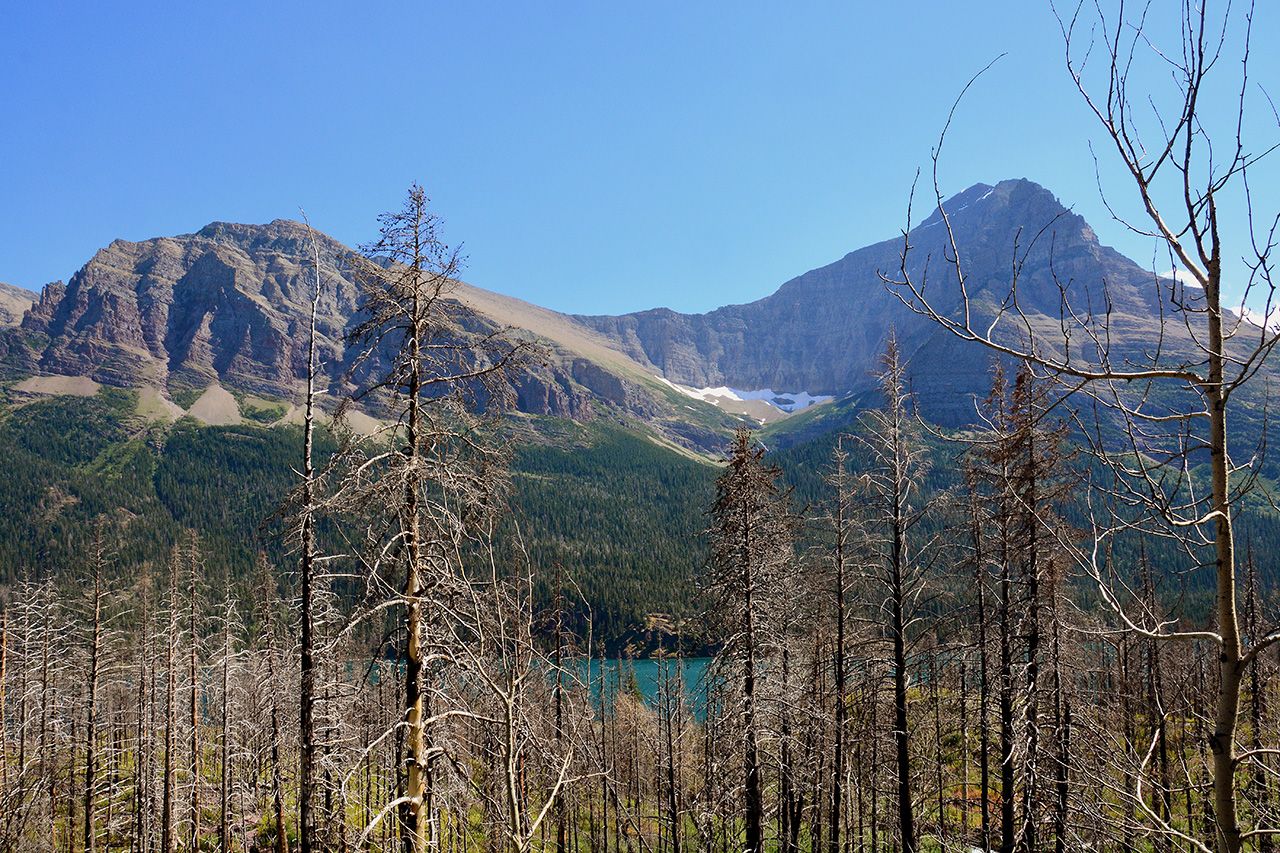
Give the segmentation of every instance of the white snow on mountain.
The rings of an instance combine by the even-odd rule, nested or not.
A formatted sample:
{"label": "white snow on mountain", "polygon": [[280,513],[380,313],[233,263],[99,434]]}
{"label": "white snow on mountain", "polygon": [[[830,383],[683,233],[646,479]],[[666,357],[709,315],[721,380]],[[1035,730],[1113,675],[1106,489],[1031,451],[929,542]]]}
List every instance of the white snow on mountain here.
{"label": "white snow on mountain", "polygon": [[659,376],[659,380],[688,396],[715,404],[719,400],[727,400],[739,402],[754,401],[762,401],[775,408],[790,414],[812,405],[832,399],[831,395],[814,395],[807,392],[777,392],[772,389],[746,390],[736,389],[725,386],[698,389],[673,383]]}

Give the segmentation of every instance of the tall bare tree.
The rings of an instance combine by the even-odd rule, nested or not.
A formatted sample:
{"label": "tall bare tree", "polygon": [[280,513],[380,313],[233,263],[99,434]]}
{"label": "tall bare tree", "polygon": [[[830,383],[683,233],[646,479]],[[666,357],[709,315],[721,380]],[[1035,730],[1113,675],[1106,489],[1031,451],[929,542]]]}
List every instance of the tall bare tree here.
{"label": "tall bare tree", "polygon": [[906,385],[906,364],[901,357],[895,333],[891,329],[876,377],[885,402],[863,420],[863,439],[873,458],[864,475],[869,501],[866,524],[871,554],[862,565],[870,587],[868,609],[889,639],[892,687],[894,758],[899,843],[906,853],[915,853],[919,846],[912,778],[909,672],[912,645],[920,632],[920,622],[936,592],[927,581],[933,566],[932,545],[918,540],[917,530],[932,505],[922,490],[922,481],[929,467]]}
{"label": "tall bare tree", "polygon": [[439,840],[432,831],[433,775],[437,752],[430,743],[429,666],[424,639],[448,617],[440,597],[459,574],[458,553],[483,530],[498,506],[505,455],[487,435],[479,412],[500,411],[509,392],[508,373],[526,356],[528,346],[503,329],[485,329],[470,310],[454,297],[463,257],[442,240],[441,223],[421,186],[413,185],[402,210],[380,216],[381,237],[352,262],[363,293],[363,319],[348,337],[349,345],[359,348],[357,367],[369,378],[358,397],[369,404],[385,404],[392,424],[364,445],[354,461],[342,492],[348,507],[374,511],[367,536],[369,575],[378,598],[404,608],[406,773],[404,787],[395,801],[400,808],[406,850],[423,851]]}
{"label": "tall bare tree", "polygon": [[[316,546],[316,514],[320,500],[314,446],[317,388],[317,315],[322,292],[322,274],[318,243],[304,212],[312,252],[313,280],[310,302],[303,431],[304,435],[301,481],[295,500],[295,534],[299,553],[300,657],[299,713],[300,717],[299,812],[299,848],[302,853],[312,853],[316,832],[315,808],[317,667],[315,659],[317,644],[316,586],[319,582],[319,557]],[[278,832],[283,838],[283,826]]]}
{"label": "tall bare tree", "polygon": [[[946,209],[940,218],[948,236],[946,299],[959,294],[959,309],[943,310],[937,277],[908,262],[911,246],[909,228],[899,272],[886,278],[906,302],[961,338],[1031,362],[1089,397],[1100,412],[1094,426],[1118,422],[1124,447],[1102,429],[1092,430],[1099,458],[1109,463],[1110,506],[1092,506],[1096,543],[1076,552],[1079,564],[1095,578],[1105,602],[1130,630],[1161,641],[1180,636],[1216,647],[1219,686],[1211,707],[1212,831],[1197,837],[1168,823],[1141,797],[1134,797],[1149,825],[1200,850],[1233,853],[1268,828],[1242,829],[1238,804],[1238,779],[1262,754],[1237,744],[1241,686],[1249,667],[1280,633],[1245,641],[1239,629],[1237,559],[1233,519],[1254,481],[1262,458],[1251,447],[1240,453],[1229,437],[1228,414],[1242,401],[1278,340],[1275,331],[1243,321],[1229,309],[1223,281],[1224,258],[1244,255],[1248,273],[1244,296],[1274,306],[1273,253],[1276,217],[1262,214],[1248,176],[1275,145],[1275,124],[1255,122],[1254,103],[1269,117],[1273,111],[1249,78],[1254,5],[1182,1],[1160,17],[1153,5],[1119,3],[1081,3],[1060,16],[1069,71],[1134,192],[1138,214],[1128,227],[1156,239],[1181,280],[1152,276],[1149,310],[1163,322],[1159,345],[1143,353],[1113,348],[1121,338],[1104,283],[1056,279],[1063,309],[1052,333],[1023,312],[1015,273],[1007,297],[979,303]],[[1105,559],[1109,543],[1125,530],[1140,530],[1178,542],[1189,568],[1207,564],[1215,575],[1215,628],[1182,633],[1153,613],[1143,613]],[[1208,490],[1199,488],[1192,471],[1203,460],[1208,468]],[[934,156],[934,196],[943,205],[937,181],[941,144]],[[1240,221],[1247,223],[1234,250],[1226,247]],[[1016,273],[1031,249],[1014,247]],[[1156,22],[1176,16],[1180,26],[1165,29]],[[1210,103],[1225,101],[1235,107],[1219,113]],[[1270,125],[1270,139],[1258,139],[1254,131]],[[1232,221],[1220,212],[1232,205],[1240,215]],[[1120,203],[1111,197],[1107,203],[1119,218]]]}
{"label": "tall bare tree", "polygon": [[712,547],[706,569],[706,587],[713,600],[713,617],[726,636],[717,663],[739,680],[740,730],[743,770],[743,810],[745,829],[745,851],[762,853],[764,842],[764,791],[760,754],[763,725],[759,687],[763,672],[762,661],[775,646],[775,612],[784,596],[784,579],[795,570],[794,538],[798,519],[790,507],[790,490],[780,485],[781,469],[764,463],[764,448],[755,441],[750,430],[739,427],[730,446],[726,471],[716,480],[716,497],[710,508],[711,524],[706,533]]}

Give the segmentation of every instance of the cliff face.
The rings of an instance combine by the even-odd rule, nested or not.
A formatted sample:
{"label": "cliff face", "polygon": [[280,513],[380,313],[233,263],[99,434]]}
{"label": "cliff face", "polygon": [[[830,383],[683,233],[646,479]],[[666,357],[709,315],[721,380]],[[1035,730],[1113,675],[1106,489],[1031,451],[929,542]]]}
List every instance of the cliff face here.
{"label": "cliff face", "polygon": [[[196,233],[137,242],[118,240],[99,252],[66,283],[48,284],[17,330],[0,336],[0,357],[10,371],[85,376],[105,384],[124,387],[154,386],[171,396],[219,383],[234,390],[291,400],[305,378],[310,307],[315,275],[309,231],[300,223],[279,219],[265,226],[213,223]],[[717,450],[721,440],[715,432],[666,428],[678,422],[676,406],[657,397],[638,378],[645,370],[609,348],[592,347],[593,358],[575,349],[575,335],[566,343],[555,339],[555,332],[576,326],[569,318],[519,303],[537,314],[552,336],[541,335],[546,357],[513,378],[512,389],[521,412],[587,421],[600,416],[647,421],[679,444],[703,450]],[[386,368],[385,353],[358,364],[343,342],[345,334],[358,322],[361,295],[344,262],[352,250],[317,232],[323,289],[317,318],[318,354],[324,381],[359,383]],[[519,306],[498,319],[487,315],[483,306],[495,297],[459,284],[458,298],[482,302],[467,331],[484,335],[504,326],[525,327]]]}
{"label": "cliff face", "polygon": [[[291,397],[299,377],[305,375],[306,327],[313,277],[308,232],[300,224],[279,219],[263,227],[215,223],[194,234],[135,243],[118,240],[99,252],[65,286],[49,285],[21,328],[49,340],[37,362],[41,371],[85,376],[113,385],[153,384],[173,388],[202,388],[215,381],[248,391]],[[359,299],[355,285],[340,272],[347,249],[329,238],[317,234],[326,285],[318,319],[320,358],[329,365],[341,360],[341,338]]]}

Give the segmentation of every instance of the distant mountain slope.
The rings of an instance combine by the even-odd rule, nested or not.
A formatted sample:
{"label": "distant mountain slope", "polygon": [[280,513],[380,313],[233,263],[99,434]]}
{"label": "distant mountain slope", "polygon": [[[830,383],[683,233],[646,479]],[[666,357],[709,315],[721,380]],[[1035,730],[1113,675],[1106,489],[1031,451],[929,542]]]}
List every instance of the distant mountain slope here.
{"label": "distant mountain slope", "polygon": [[21,321],[24,314],[39,298],[37,294],[16,286],[0,282],[0,326],[17,326]]}
{"label": "distant mountain slope", "polygon": [[[922,410],[936,422],[953,425],[972,422],[975,413],[972,399],[986,394],[991,355],[981,347],[964,345],[929,320],[913,312],[889,289],[881,275],[896,278],[901,270],[902,237],[862,248],[835,262],[788,281],[773,294],[750,304],[727,306],[705,314],[687,315],[661,308],[620,316],[580,316],[575,319],[607,336],[634,359],[676,382],[698,387],[726,385],[738,388],[785,388],[838,396],[863,393],[874,386],[872,374],[890,329],[895,327]],[[1050,333],[1057,327],[1062,303],[1058,282],[1065,283],[1068,302],[1078,311],[1100,310],[1104,281],[1111,292],[1113,327],[1128,337],[1124,345],[1139,348],[1156,340],[1159,334],[1150,273],[1099,242],[1087,222],[1061,205],[1051,192],[1027,180],[1009,180],[995,186],[975,185],[945,203],[961,253],[975,307],[988,312],[1006,296],[1017,257],[1020,263],[1019,306],[1038,329]],[[951,252],[940,214],[936,212],[910,232],[909,269],[917,281],[928,278],[940,310],[958,311],[954,271],[945,259]]]}
{"label": "distant mountain slope", "polygon": [[[147,383],[173,391],[204,388],[216,381],[249,391],[290,397],[305,370],[310,248],[306,230],[296,223],[280,220],[261,227],[214,222],[197,233],[137,242],[118,240],[100,251],[65,284],[48,284],[21,330],[48,342],[32,354],[30,367],[48,373],[88,376],[107,385],[126,386]],[[349,250],[332,239],[316,235],[328,284],[318,320],[320,359],[330,365],[342,359],[341,337],[359,301],[355,285],[342,275],[331,275]]]}

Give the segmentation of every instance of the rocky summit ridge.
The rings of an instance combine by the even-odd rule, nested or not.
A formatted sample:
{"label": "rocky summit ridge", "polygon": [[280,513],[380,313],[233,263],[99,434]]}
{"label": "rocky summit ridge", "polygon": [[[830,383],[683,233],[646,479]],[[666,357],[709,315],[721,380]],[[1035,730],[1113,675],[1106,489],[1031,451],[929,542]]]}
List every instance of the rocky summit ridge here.
{"label": "rocky summit ridge", "polygon": [[[9,375],[83,377],[109,386],[156,388],[168,400],[193,398],[211,387],[292,402],[305,379],[310,306],[315,273],[310,232],[304,224],[277,219],[265,226],[215,222],[195,233],[135,242],[117,240],[99,252],[68,281],[48,284],[17,327],[0,336],[0,355]],[[512,390],[521,412],[587,421],[599,416],[650,424],[674,443],[703,451],[717,446],[728,417],[707,406],[701,423],[689,423],[659,381],[593,331],[551,311],[459,283],[453,296],[476,307],[478,333],[508,326],[528,330],[544,344],[545,363],[532,365],[514,380]],[[352,250],[318,231],[315,236],[323,284],[317,319],[317,347],[323,382],[339,386],[357,369],[343,339],[357,320],[362,295],[346,261]]]}
{"label": "rocky summit ridge", "polygon": [[[1102,284],[1107,286],[1112,329],[1135,352],[1160,332],[1150,272],[1099,243],[1090,226],[1046,189],[1025,179],[971,187],[946,201],[947,223],[937,210],[902,237],[873,244],[792,279],[766,298],[697,315],[660,308],[618,316],[570,316],[461,284],[455,296],[475,308],[479,326],[524,328],[543,342],[548,357],[513,381],[513,391],[522,412],[580,420],[607,417],[652,429],[673,443],[705,452],[717,450],[739,416],[721,412],[703,400],[751,397],[749,392],[715,397],[705,389],[772,390],[840,399],[866,394],[873,386],[872,370],[894,328],[924,415],[947,426],[970,423],[989,383],[990,353],[963,343],[905,305],[885,280],[901,276],[903,246],[910,245],[905,267],[915,281],[928,281],[941,312],[957,312],[950,241],[959,247],[974,311],[989,314],[1006,299],[1016,274],[1021,311],[1030,327],[1053,331],[1065,303],[1082,313],[1101,310]],[[305,376],[307,323],[313,279],[311,232],[298,222],[276,220],[263,226],[214,222],[195,233],[135,242],[118,240],[100,251],[66,283],[50,283],[20,323],[0,337],[0,356],[10,373],[77,376],[116,386],[150,386],[172,399],[216,385],[240,392],[291,401]],[[321,361],[330,382],[340,382],[352,366],[342,341],[357,315],[361,294],[346,265],[351,249],[317,231],[316,240],[324,286],[317,326]]]}
{"label": "rocky summit ridge", "polygon": [[[992,357],[983,347],[966,345],[905,305],[885,280],[900,277],[904,242],[901,236],[859,249],[834,262],[791,279],[771,295],[751,303],[726,306],[704,314],[682,314],[661,308],[619,316],[583,316],[574,318],[608,336],[631,357],[674,382],[695,387],[785,388],[838,397],[865,393],[875,385],[872,372],[893,328],[923,411],[938,422],[953,425],[973,422],[973,396],[986,394]],[[1072,299],[1079,306],[1097,298],[1104,280],[1129,310],[1145,314],[1152,274],[1099,243],[1092,229],[1049,191],[1028,180],[1007,180],[994,186],[978,184],[944,202],[976,307],[988,310],[1007,295],[1017,255],[1021,264],[1018,283],[1023,311],[1043,324],[1056,323],[1063,305],[1058,281],[1073,281]],[[911,229],[906,267],[915,281],[928,280],[943,312],[959,310],[950,262],[950,238],[938,209]],[[1095,295],[1085,294],[1092,281]]]}

